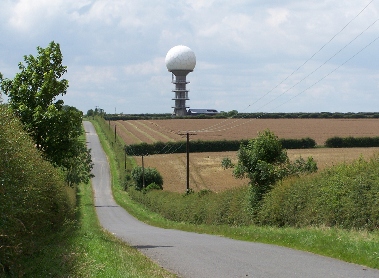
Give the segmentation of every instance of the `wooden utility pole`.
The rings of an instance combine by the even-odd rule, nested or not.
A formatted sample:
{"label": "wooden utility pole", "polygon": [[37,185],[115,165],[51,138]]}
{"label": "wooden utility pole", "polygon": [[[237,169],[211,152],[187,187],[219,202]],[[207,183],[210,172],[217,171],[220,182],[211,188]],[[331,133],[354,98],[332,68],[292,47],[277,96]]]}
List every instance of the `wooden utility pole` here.
{"label": "wooden utility pole", "polygon": [[126,163],[127,165],[126,160],[127,156],[126,149],[126,145],[124,148],[124,168],[126,171],[126,165],[127,167]]}
{"label": "wooden utility pole", "polygon": [[142,154],[142,174],[143,184],[143,188],[145,188],[145,184],[144,169],[144,157]]}
{"label": "wooden utility pole", "polygon": [[116,144],[116,125],[115,123],[114,134],[114,140]]}
{"label": "wooden utility pole", "polygon": [[186,191],[188,194],[189,190],[189,133],[187,133],[187,142],[186,146],[187,158],[187,184]]}

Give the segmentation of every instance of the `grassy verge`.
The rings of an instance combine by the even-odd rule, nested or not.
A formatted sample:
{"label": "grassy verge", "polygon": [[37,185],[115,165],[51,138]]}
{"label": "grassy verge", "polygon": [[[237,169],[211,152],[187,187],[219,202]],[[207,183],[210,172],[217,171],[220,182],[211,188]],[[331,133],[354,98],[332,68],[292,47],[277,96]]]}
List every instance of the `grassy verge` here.
{"label": "grassy verge", "polygon": [[81,185],[78,189],[78,204],[77,221],[67,224],[67,228],[66,232],[50,237],[44,244],[44,248],[37,254],[32,257],[28,258],[23,263],[28,271],[23,275],[26,277],[177,277],[162,269],[136,250],[116,238],[112,235],[102,230],[98,222],[94,206],[92,195],[92,190],[90,185]]}
{"label": "grassy verge", "polygon": [[379,232],[356,231],[352,231],[329,228],[314,228],[312,227],[299,229],[249,226],[245,227],[232,227],[224,225],[193,225],[169,221],[157,214],[150,212],[144,207],[132,201],[120,185],[118,177],[120,171],[117,167],[114,154],[104,135],[100,129],[98,124],[94,123],[105,150],[110,158],[113,180],[113,193],[117,202],[137,218],[149,224],[161,227],[218,235],[246,241],[253,241],[283,246],[315,253],[374,268],[379,268]]}
{"label": "grassy verge", "polygon": [[[166,271],[154,263],[135,249],[129,246],[112,235],[103,230],[99,224],[95,210],[93,200],[92,188],[90,184],[81,184],[77,189],[77,208],[75,220],[66,223],[64,228],[61,232],[51,235],[46,235],[43,242],[39,243],[42,247],[38,253],[34,253],[22,261],[24,273],[19,273],[19,277],[135,277],[177,277]],[[0,270],[0,278],[3,274]]]}

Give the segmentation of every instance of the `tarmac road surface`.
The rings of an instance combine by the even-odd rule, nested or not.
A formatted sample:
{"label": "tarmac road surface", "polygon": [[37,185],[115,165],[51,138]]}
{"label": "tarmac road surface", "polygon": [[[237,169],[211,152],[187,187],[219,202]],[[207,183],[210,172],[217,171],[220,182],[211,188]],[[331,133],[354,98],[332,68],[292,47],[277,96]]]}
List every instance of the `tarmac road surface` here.
{"label": "tarmac road surface", "polygon": [[237,277],[267,277],[290,278],[299,277],[303,278],[310,277],[366,277],[379,278],[379,270],[372,269],[309,253],[272,245],[240,241],[216,236],[186,232],[176,230],[153,227],[137,220],[129,214],[114,201],[111,190],[109,165],[94,128],[87,120],[84,124],[88,146],[91,150],[92,159],[94,163],[92,184],[94,192],[95,206],[100,223],[104,228],[140,251],[159,265],[181,277],[195,278],[210,277],[226,278]]}

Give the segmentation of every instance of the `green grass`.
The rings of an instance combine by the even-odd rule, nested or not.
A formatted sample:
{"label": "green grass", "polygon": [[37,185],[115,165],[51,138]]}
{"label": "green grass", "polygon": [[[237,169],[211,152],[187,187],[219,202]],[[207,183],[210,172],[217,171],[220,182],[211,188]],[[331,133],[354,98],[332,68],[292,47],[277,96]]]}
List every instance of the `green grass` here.
{"label": "green grass", "polygon": [[117,202],[137,218],[151,225],[162,227],[223,236],[240,240],[259,242],[278,245],[306,251],[339,259],[349,262],[364,265],[370,267],[379,269],[379,232],[356,231],[352,230],[345,230],[334,228],[317,228],[313,227],[305,228],[282,228],[254,226],[238,227],[234,227],[223,225],[193,225],[169,221],[131,200],[127,192],[123,191],[118,178],[120,172],[117,167],[114,154],[104,135],[101,131],[96,123],[94,123],[104,148],[110,159],[113,178],[113,193]]}
{"label": "green grass", "polygon": [[135,249],[129,246],[110,234],[104,231],[99,225],[95,211],[92,195],[92,190],[90,185],[81,185],[78,189],[78,205],[77,220],[69,224],[68,222],[66,231],[49,238],[44,244],[44,248],[37,254],[32,257],[28,258],[23,263],[27,272],[23,274],[26,277],[176,277],[176,276],[162,269]]}
{"label": "green grass", "polygon": [[[46,235],[42,242],[35,243],[43,247],[39,248],[39,252],[26,256],[20,263],[24,272],[16,275],[20,277],[134,277],[175,277],[177,276],[163,269],[135,249],[129,246],[111,234],[103,230],[99,224],[94,205],[92,188],[90,184],[81,184],[77,190],[77,207],[75,220],[66,223],[63,230],[56,234]],[[1,262],[0,265],[0,276],[5,275],[1,270]]]}

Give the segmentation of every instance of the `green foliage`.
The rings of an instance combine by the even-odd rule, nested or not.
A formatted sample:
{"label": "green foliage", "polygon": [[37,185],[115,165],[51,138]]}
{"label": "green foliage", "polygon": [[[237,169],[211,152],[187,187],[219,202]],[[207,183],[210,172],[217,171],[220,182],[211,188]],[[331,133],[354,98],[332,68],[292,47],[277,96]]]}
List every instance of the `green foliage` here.
{"label": "green foliage", "polygon": [[333,137],[326,140],[325,145],[326,147],[335,148],[344,148],[363,147],[379,147],[379,137],[344,137],[346,138],[338,137]]}
{"label": "green foliage", "polygon": [[260,222],[265,225],[288,226],[304,227],[309,225],[361,229],[376,230],[379,226],[379,203],[378,199],[379,193],[379,157],[376,156],[369,161],[366,161],[361,158],[350,164],[342,164],[326,170],[318,175],[300,179],[294,178],[279,184],[269,193],[265,197],[259,216]]}
{"label": "green foliage", "polygon": [[241,144],[240,148],[237,155],[238,161],[233,173],[238,178],[249,178],[252,185],[262,186],[265,185],[271,185],[283,177],[282,169],[282,165],[288,162],[288,157],[286,151],[283,149],[281,144],[277,137],[273,133],[268,130],[259,133],[257,138],[251,140],[246,144]]}
{"label": "green foliage", "polygon": [[[156,142],[151,144],[143,143],[137,144],[133,144],[125,146],[125,150],[128,155],[136,156],[147,155],[159,154],[166,153],[186,153],[186,142],[182,141],[183,142]],[[248,140],[223,140],[207,141],[198,140],[194,141],[190,141],[190,152],[194,153],[205,152],[216,152],[237,151],[241,144],[248,144]],[[314,148],[316,145],[315,140],[308,138],[303,138],[301,139],[279,139],[283,147],[287,149],[297,149]]]}
{"label": "green foliage", "polygon": [[147,167],[143,169],[142,167],[138,166],[137,166],[132,170],[131,175],[132,179],[134,182],[135,188],[138,190],[143,190],[146,185],[155,184],[151,187],[159,187],[159,189],[163,189],[163,179],[160,173],[155,168],[151,168]]}
{"label": "green foliage", "polygon": [[226,170],[224,169],[234,168],[235,166],[232,162],[230,158],[226,157],[224,159],[223,157],[221,164],[223,169]]}
{"label": "green foliage", "polygon": [[33,139],[37,148],[43,153],[44,157],[58,167],[62,167],[67,174],[66,180],[69,185],[77,184],[80,182],[86,182],[91,176],[90,172],[92,167],[90,155],[86,148],[85,143],[80,141],[79,138],[82,134],[82,112],[73,107],[65,106],[62,100],[57,100],[57,96],[66,94],[68,86],[68,81],[62,78],[67,71],[66,66],[62,66],[62,56],[59,44],[52,42],[45,48],[37,47],[38,55],[35,57],[31,55],[24,57],[25,66],[22,62],[19,65],[20,73],[16,74],[13,80],[9,79],[4,79],[0,75],[1,89],[9,98],[9,105],[20,119],[23,124],[24,130],[28,132]]}
{"label": "green foliage", "polygon": [[27,134],[23,131],[20,123],[4,105],[0,105],[0,216],[0,275],[3,270],[11,276],[18,276],[22,271],[23,266],[19,262],[24,256],[31,256],[39,251],[46,236],[57,231],[62,228],[66,220],[73,216],[75,201],[69,197],[70,189],[65,186],[61,172],[43,159]]}
{"label": "green foliage", "polygon": [[265,194],[271,190],[275,183],[287,176],[313,172],[317,171],[317,165],[311,156],[306,163],[303,158],[300,158],[293,163],[289,161],[286,150],[284,150],[280,141],[269,129],[259,133],[257,138],[249,141],[247,144],[242,144],[237,154],[238,162],[235,166],[229,161],[223,159],[223,168],[234,166],[233,175],[238,178],[250,178],[250,189],[249,193],[250,199],[250,205],[253,215],[256,215],[260,208],[261,201]]}
{"label": "green foliage", "polygon": [[16,75],[13,80],[5,79],[1,79],[1,89],[9,98],[9,103],[11,107],[20,118],[26,129],[34,139],[38,148],[43,149],[47,148],[46,140],[49,140],[49,125],[51,120],[59,116],[58,112],[62,110],[63,104],[63,100],[56,100],[57,95],[65,95],[69,82],[65,79],[61,79],[64,74],[68,70],[62,64],[62,56],[59,44],[51,42],[46,49],[37,46],[38,56],[24,56],[25,65],[19,62],[19,69],[21,72]]}
{"label": "green foliage", "polygon": [[183,194],[164,191],[159,191],[153,190],[146,193],[132,189],[128,192],[130,197],[134,200],[146,206],[151,210],[161,215],[167,219],[179,222],[184,222],[194,224],[201,224],[220,225],[224,224],[238,226],[250,225],[252,223],[251,216],[248,210],[248,200],[247,187],[243,187],[226,191],[219,193],[215,193],[208,190],[201,191],[196,193],[192,191],[187,194]]}
{"label": "green foliage", "polygon": [[146,191],[157,190],[161,190],[163,189],[161,185],[159,185],[154,182],[150,184],[145,188]]}
{"label": "green foliage", "polygon": [[317,172],[318,169],[316,161],[312,158],[314,157],[308,157],[306,162],[304,158],[301,157],[297,159],[292,163],[289,163],[288,166],[288,176],[291,175],[300,175],[306,173],[312,173]]}

